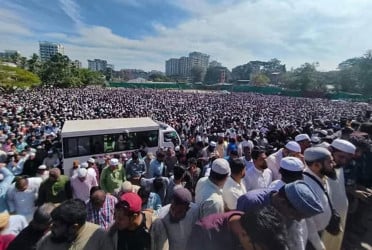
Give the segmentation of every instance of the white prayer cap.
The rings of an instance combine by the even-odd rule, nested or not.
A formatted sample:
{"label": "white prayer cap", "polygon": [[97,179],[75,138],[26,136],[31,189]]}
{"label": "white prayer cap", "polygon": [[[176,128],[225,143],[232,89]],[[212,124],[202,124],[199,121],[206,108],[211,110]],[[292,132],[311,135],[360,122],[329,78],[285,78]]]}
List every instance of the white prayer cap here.
{"label": "white prayer cap", "polygon": [[309,147],[311,148],[307,148],[304,152],[304,157],[305,161],[310,162],[315,162],[315,161],[324,159],[327,157],[331,157],[331,154],[329,150],[325,148],[321,147]]}
{"label": "white prayer cap", "polygon": [[280,162],[280,168],[293,172],[300,172],[304,169],[304,165],[302,161],[299,159],[295,157],[284,157],[286,158],[282,158],[282,159]]}
{"label": "white prayer cap", "polygon": [[318,144],[320,142],[320,138],[317,136],[312,136],[311,138],[311,142],[315,144]]}
{"label": "white prayer cap", "polygon": [[350,142],[346,140],[340,139],[336,139],[332,142],[331,146],[336,149],[346,153],[353,154],[354,156],[356,149],[356,147]]}
{"label": "white prayer cap", "polygon": [[87,176],[88,170],[85,168],[79,168],[77,172],[78,177],[81,178],[85,178]]}
{"label": "white prayer cap", "polygon": [[118,159],[115,158],[111,158],[113,159],[110,159],[109,165],[112,166],[117,166],[119,163]]}
{"label": "white prayer cap", "polygon": [[216,142],[212,141],[208,144],[210,145],[208,146],[215,147],[217,146]]}
{"label": "white prayer cap", "polygon": [[80,167],[83,168],[88,168],[88,163],[86,162],[82,162],[84,163],[81,163]]}
{"label": "white prayer cap", "polygon": [[222,158],[218,158],[212,162],[211,171],[212,171],[219,174],[223,175],[230,174],[230,166],[227,160],[226,160]]}
{"label": "white prayer cap", "polygon": [[306,134],[300,134],[295,137],[295,141],[298,142],[306,140],[311,141],[310,137]]}
{"label": "white prayer cap", "polygon": [[291,151],[299,153],[301,152],[301,148],[299,144],[297,142],[293,141],[289,141],[285,146],[285,148],[286,148]]}
{"label": "white prayer cap", "polygon": [[89,158],[87,162],[89,163],[93,163],[91,164],[95,163],[95,159],[93,158]]}

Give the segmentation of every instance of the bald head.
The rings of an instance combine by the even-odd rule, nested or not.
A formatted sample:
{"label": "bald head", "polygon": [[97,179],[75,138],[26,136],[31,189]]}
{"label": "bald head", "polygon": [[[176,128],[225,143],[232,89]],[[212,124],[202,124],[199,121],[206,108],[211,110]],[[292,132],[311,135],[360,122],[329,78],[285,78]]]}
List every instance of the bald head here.
{"label": "bald head", "polygon": [[58,179],[61,175],[61,170],[58,169],[60,168],[51,168],[53,169],[49,170],[49,178],[51,178],[53,180],[58,180]]}
{"label": "bald head", "polygon": [[106,193],[102,190],[97,190],[91,194],[91,196],[90,200],[94,208],[95,207],[97,209],[101,208],[103,205],[105,201],[106,197]]}

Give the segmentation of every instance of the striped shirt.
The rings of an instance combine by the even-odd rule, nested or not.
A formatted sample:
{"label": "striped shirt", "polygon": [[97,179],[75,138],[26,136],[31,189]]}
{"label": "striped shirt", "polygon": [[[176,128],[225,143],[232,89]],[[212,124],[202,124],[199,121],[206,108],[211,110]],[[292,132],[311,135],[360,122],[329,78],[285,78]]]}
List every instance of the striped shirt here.
{"label": "striped shirt", "polygon": [[88,201],[87,206],[87,221],[98,225],[103,229],[107,230],[110,226],[114,220],[114,215],[115,205],[118,201],[117,198],[109,194],[106,194],[106,198],[104,203],[102,207],[99,209],[94,208],[92,205],[91,201]]}

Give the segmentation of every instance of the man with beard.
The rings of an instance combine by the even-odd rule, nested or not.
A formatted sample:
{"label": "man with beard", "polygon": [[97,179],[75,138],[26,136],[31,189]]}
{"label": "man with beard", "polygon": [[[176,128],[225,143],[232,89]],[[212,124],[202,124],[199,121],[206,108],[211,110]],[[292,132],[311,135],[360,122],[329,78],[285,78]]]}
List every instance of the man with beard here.
{"label": "man with beard", "polygon": [[63,203],[52,211],[51,215],[52,219],[51,233],[40,240],[37,245],[37,250],[47,250],[84,249],[94,250],[109,249],[113,249],[113,247],[106,236],[104,231],[94,224],[86,221],[87,216],[86,207],[83,201],[76,199],[68,200]]}
{"label": "man with beard", "polygon": [[247,169],[246,175],[245,175],[244,179],[247,191],[253,190],[255,189],[266,188],[269,186],[272,181],[272,172],[268,167],[266,161],[267,156],[265,151],[259,148],[254,148],[251,154],[252,156],[253,162],[253,166]]}
{"label": "man with beard", "polygon": [[152,250],[161,250],[165,249],[174,250],[185,250],[186,248],[187,241],[191,233],[193,225],[194,225],[198,218],[198,209],[196,205],[192,203],[192,197],[190,191],[185,188],[179,187],[174,189],[173,198],[171,204],[165,206],[158,211],[158,219],[154,221],[151,228]]}
{"label": "man with beard", "polygon": [[335,166],[335,170],[337,178],[328,181],[328,185],[330,193],[330,198],[335,210],[337,211],[341,218],[341,222],[340,224],[342,231],[337,235],[331,235],[326,232],[323,236],[323,241],[325,245],[326,249],[338,250],[341,249],[346,220],[348,209],[348,200],[346,195],[345,184],[344,172],[343,167],[346,167],[350,162],[355,154],[356,148],[353,144],[348,141],[341,139],[335,139],[332,143],[330,147],[332,154],[336,164]]}
{"label": "man with beard", "polygon": [[321,204],[323,208],[323,212],[306,220],[308,231],[308,245],[307,249],[326,249],[320,235],[327,226],[331,218],[331,214],[332,214],[328,196],[328,178],[335,179],[336,175],[334,168],[335,163],[331,154],[327,149],[320,147],[313,147],[305,150],[304,157],[307,166],[304,171],[304,180],[319,197]]}
{"label": "man with beard", "polygon": [[27,250],[32,250],[36,249],[36,245],[39,240],[49,231],[51,224],[51,217],[50,213],[55,207],[55,205],[51,203],[46,203],[39,207],[38,207],[33,215],[33,218],[29,225],[20,232],[16,237],[10,244],[7,249],[10,250],[20,250],[18,249]]}

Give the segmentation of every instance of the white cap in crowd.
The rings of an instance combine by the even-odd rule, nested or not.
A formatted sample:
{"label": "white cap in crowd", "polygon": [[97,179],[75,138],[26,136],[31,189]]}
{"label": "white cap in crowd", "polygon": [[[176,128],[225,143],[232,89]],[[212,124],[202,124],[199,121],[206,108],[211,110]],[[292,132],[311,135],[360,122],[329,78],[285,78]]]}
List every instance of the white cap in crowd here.
{"label": "white cap in crowd", "polygon": [[310,137],[306,134],[300,134],[295,137],[295,141],[298,142],[306,140],[311,141]]}
{"label": "white cap in crowd", "polygon": [[118,159],[115,158],[111,158],[113,159],[110,159],[109,165],[112,166],[117,166],[119,163]]}
{"label": "white cap in crowd", "polygon": [[87,176],[88,170],[85,168],[79,168],[77,172],[78,177],[81,178],[85,178]]}
{"label": "white cap in crowd", "polygon": [[84,162],[80,164],[80,168],[88,168],[88,163],[86,162]]}
{"label": "white cap in crowd", "polygon": [[297,142],[293,141],[289,141],[285,146],[285,148],[289,150],[294,152],[299,153],[301,152],[301,148],[299,144]]}
{"label": "white cap in crowd", "polygon": [[336,149],[343,152],[355,155],[356,148],[352,143],[346,140],[340,139],[336,139],[332,142],[331,146]]}
{"label": "white cap in crowd", "polygon": [[230,171],[230,166],[228,161],[222,158],[218,158],[212,162],[211,171],[212,171],[219,174],[223,175],[230,174],[231,170]]}
{"label": "white cap in crowd", "polygon": [[309,147],[311,148],[307,148],[304,152],[304,157],[305,161],[310,162],[312,162],[326,158],[331,156],[331,154],[329,150],[323,147]]}
{"label": "white cap in crowd", "polygon": [[288,171],[295,172],[302,172],[304,168],[304,165],[302,161],[296,157],[284,157],[286,158],[282,158],[282,159],[280,162],[280,168],[281,168]]}

